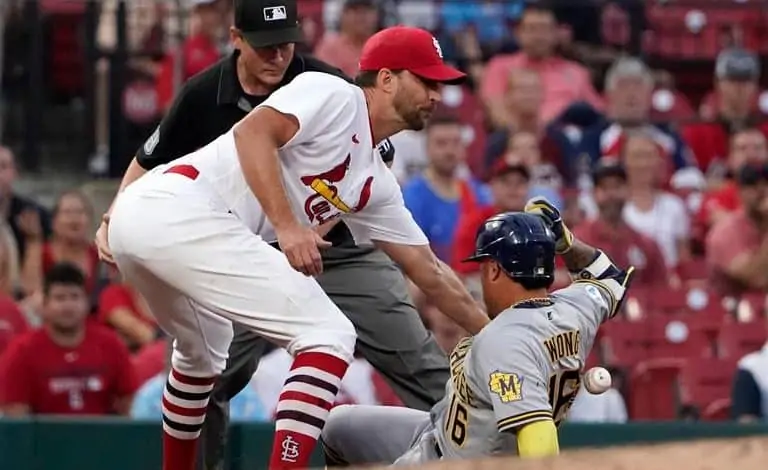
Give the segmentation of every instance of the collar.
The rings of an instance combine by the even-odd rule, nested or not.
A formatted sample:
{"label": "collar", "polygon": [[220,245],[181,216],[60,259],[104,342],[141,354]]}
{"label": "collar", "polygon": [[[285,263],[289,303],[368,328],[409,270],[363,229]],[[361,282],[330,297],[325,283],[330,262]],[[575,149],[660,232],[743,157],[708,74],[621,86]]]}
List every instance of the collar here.
{"label": "collar", "polygon": [[[244,98],[247,100],[248,96],[243,89],[239,81],[237,74],[237,60],[240,52],[236,50],[225,59],[221,67],[219,78],[217,100],[217,105],[220,106],[232,104],[239,105],[240,100]],[[295,54],[293,59],[289,65],[281,82],[277,85],[276,89],[281,87],[288,83],[296,76],[305,71],[306,67],[304,59],[301,55]]]}

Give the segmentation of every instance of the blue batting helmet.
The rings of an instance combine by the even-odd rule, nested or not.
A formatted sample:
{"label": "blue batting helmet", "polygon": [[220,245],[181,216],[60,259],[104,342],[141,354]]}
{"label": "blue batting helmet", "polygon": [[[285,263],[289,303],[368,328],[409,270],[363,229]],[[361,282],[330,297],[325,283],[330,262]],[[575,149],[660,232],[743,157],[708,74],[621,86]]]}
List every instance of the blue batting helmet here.
{"label": "blue batting helmet", "polygon": [[486,220],[476,234],[475,253],[464,261],[478,261],[489,259],[496,261],[509,277],[515,280],[529,279],[542,281],[548,285],[554,281],[556,236],[542,218],[536,215],[519,212],[508,212],[496,215]]}

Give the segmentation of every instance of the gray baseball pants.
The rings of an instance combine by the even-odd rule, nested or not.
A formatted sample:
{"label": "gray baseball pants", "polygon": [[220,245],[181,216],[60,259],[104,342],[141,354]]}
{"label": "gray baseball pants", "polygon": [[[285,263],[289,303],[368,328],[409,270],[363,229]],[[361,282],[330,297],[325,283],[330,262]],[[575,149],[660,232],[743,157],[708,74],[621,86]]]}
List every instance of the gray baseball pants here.
{"label": "gray baseball pants", "polygon": [[[432,335],[424,326],[410,298],[405,280],[400,270],[383,252],[356,247],[352,248],[332,248],[324,252],[324,273],[317,279],[327,294],[355,325],[358,334],[357,347],[359,352],[386,380],[407,407],[427,411],[444,395],[445,384],[449,378],[448,360]],[[266,340],[235,323],[235,335],[230,347],[227,365],[212,392],[201,437],[197,469],[202,470],[224,470],[229,418],[229,401],[247,385],[257,368],[258,363],[268,346]]]}

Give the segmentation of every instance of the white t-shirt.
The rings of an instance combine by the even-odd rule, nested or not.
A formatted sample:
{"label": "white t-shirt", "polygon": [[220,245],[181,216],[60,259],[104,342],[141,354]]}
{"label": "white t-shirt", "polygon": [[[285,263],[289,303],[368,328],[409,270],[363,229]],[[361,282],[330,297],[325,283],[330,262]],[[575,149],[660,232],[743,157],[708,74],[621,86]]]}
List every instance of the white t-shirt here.
{"label": "white t-shirt", "polygon": [[637,231],[656,241],[663,255],[667,267],[673,267],[677,264],[679,257],[677,241],[689,239],[690,233],[690,218],[683,200],[675,195],[661,192],[657,195],[650,211],[642,212],[632,203],[626,203],[623,212],[623,218],[628,225]]}
{"label": "white t-shirt", "polygon": [[618,390],[611,388],[602,394],[596,395],[590,394],[582,385],[570,410],[567,417],[567,421],[571,422],[594,423],[626,423],[628,418],[625,401]]}
{"label": "white t-shirt", "polygon": [[[412,245],[425,245],[429,242],[405,206],[396,178],[381,159],[372,139],[367,107],[362,89],[340,78],[320,72],[305,72],[275,92],[257,108],[270,107],[282,113],[293,115],[299,122],[299,129],[295,136],[278,151],[283,183],[294,212],[300,221],[307,225],[318,225],[340,215],[359,245],[376,240]],[[233,132],[240,124],[236,124],[233,129],[198,151],[174,161],[174,165],[184,164],[193,165],[221,198],[228,209],[256,233],[268,241],[276,240],[274,230],[246,181],[239,163]]]}

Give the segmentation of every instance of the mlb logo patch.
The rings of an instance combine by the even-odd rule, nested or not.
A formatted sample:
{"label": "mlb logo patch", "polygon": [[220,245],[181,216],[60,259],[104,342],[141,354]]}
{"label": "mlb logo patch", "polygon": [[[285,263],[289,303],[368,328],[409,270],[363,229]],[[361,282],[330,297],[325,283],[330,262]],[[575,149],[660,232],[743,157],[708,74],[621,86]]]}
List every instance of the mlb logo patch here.
{"label": "mlb logo patch", "polygon": [[274,6],[272,7],[265,7],[263,10],[264,16],[264,20],[269,22],[270,21],[287,20],[286,6]]}

